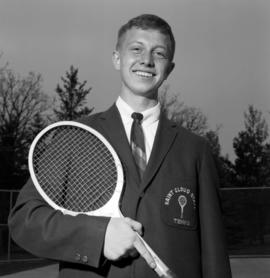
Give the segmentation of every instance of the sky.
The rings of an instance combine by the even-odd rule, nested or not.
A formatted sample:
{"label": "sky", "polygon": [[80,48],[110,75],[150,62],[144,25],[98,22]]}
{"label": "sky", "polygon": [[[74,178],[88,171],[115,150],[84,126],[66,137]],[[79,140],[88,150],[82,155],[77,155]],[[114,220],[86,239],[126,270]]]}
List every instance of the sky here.
{"label": "sky", "polygon": [[200,108],[208,119],[210,128],[215,129],[216,126],[222,126],[219,132],[223,155],[229,154],[230,159],[234,159],[232,140],[244,127],[244,113],[250,104],[262,111],[270,127],[270,1],[266,0],[140,0],[133,1],[125,0],[0,0],[0,50],[3,54],[0,61],[0,66],[7,62],[12,70],[24,77],[30,70],[42,75],[44,92],[54,96],[57,83],[61,83],[60,79],[72,64],[79,69],[79,79],[87,82],[88,87],[92,87],[88,102],[97,112],[107,109],[116,99],[120,90],[119,74],[112,66],[111,57],[114,49],[118,29],[131,18],[143,13],[151,13],[161,16],[171,25],[176,41],[175,68],[166,83],[169,87],[171,93],[179,95],[179,99],[189,106]]}

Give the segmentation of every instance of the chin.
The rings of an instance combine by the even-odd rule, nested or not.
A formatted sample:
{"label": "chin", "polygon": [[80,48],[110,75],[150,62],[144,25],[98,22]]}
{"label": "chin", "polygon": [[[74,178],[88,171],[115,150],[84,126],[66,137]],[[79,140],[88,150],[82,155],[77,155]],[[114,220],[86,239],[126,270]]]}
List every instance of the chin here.
{"label": "chin", "polygon": [[133,92],[137,95],[151,95],[155,93],[155,92],[159,90],[155,87],[151,86],[147,86],[141,85],[143,86],[134,86],[132,89]]}
{"label": "chin", "polygon": [[155,90],[157,91],[153,90],[136,90],[134,91],[133,91],[135,95],[143,97],[151,98],[151,99],[156,97],[157,96],[157,92],[159,91]]}

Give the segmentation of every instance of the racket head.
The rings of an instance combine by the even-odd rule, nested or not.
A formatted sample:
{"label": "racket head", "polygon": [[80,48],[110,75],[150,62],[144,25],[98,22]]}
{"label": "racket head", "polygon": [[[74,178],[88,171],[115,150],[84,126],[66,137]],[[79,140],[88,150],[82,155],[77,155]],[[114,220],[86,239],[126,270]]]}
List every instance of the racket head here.
{"label": "racket head", "polygon": [[105,216],[120,216],[119,203],[124,183],[123,169],[119,157],[109,142],[96,130],[84,124],[72,121],[61,121],[48,126],[37,135],[31,144],[28,157],[28,164],[31,177],[36,188],[40,194],[49,205],[55,209],[59,210],[66,214],[75,215],[82,213],[90,215]]}

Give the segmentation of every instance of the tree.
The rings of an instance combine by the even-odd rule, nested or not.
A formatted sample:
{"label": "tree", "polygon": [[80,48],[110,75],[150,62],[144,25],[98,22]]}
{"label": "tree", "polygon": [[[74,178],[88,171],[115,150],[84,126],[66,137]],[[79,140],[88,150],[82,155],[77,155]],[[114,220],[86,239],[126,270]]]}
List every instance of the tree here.
{"label": "tree", "polygon": [[58,120],[73,120],[79,117],[89,115],[93,110],[93,108],[89,109],[89,108],[85,106],[86,102],[86,97],[90,92],[92,88],[85,89],[85,84],[86,86],[87,81],[79,82],[78,77],[78,69],[71,66],[65,77],[61,77],[63,84],[63,88],[57,83],[56,93],[59,95],[60,105],[58,109],[54,109],[54,113],[55,113]]}
{"label": "tree", "polygon": [[179,97],[174,94],[173,95],[169,95],[168,85],[162,88],[159,94],[159,101],[161,104],[161,109],[167,116],[171,120],[193,132],[199,135],[204,135],[208,128],[208,123],[207,118],[202,112],[199,108],[186,106],[183,102],[179,100]]}
{"label": "tree", "polygon": [[[6,62],[5,64],[0,66],[0,76],[2,79],[2,76],[7,68],[8,67],[8,63]],[[0,55],[0,60],[1,60],[3,56],[3,52],[1,52]]]}
{"label": "tree", "polygon": [[47,126],[48,122],[50,122],[50,118],[48,117],[45,118],[41,113],[36,113],[33,118],[33,121],[31,126],[30,129],[32,136],[33,137],[34,137],[43,129]]}
{"label": "tree", "polygon": [[41,85],[42,79],[41,75],[30,72],[25,78],[15,74],[12,70],[5,68],[1,73],[0,78],[1,82],[0,91],[0,141],[1,147],[0,147],[1,178],[7,183],[15,177],[21,175],[24,169],[26,169],[28,148],[33,138],[33,135],[31,127],[36,117],[46,110],[48,107],[48,98],[42,91]]}
{"label": "tree", "polygon": [[216,164],[220,179],[220,185],[223,187],[227,186],[231,186],[234,172],[232,163],[229,161],[228,157],[224,157],[221,153],[221,148],[218,134],[220,127],[218,127],[214,130],[209,129],[208,124],[207,118],[202,112],[199,108],[194,107],[190,107],[184,104],[184,102],[180,101],[178,96],[174,94],[169,95],[169,90],[168,86],[164,86],[159,93],[159,99],[161,106],[162,111],[166,114],[168,118],[177,123],[177,124],[186,128],[192,132],[206,138],[211,148]]}
{"label": "tree", "polygon": [[218,134],[219,128],[216,128],[218,129],[214,131],[212,130],[208,130],[205,134],[204,136],[207,140],[211,148],[214,159],[216,163],[217,168],[220,181],[220,186],[223,187],[231,187],[233,184],[233,178],[235,174],[234,166],[229,159],[228,156],[223,156],[221,153],[221,147]]}
{"label": "tree", "polygon": [[235,151],[236,156],[235,164],[235,168],[237,175],[237,181],[239,186],[266,186],[269,178],[270,172],[269,155],[268,130],[268,126],[265,119],[263,117],[262,112],[256,109],[251,105],[250,105],[247,112],[244,113],[245,122],[245,130],[239,132],[238,136],[234,138],[233,142],[233,146]]}
{"label": "tree", "polygon": [[[239,132],[237,137],[234,138],[233,145],[236,156],[235,162],[236,184],[243,187],[264,187],[269,186],[270,168],[270,159],[269,155],[270,145],[268,141],[268,126],[263,116],[262,112],[254,108],[251,104],[244,113],[244,121],[245,129]],[[265,222],[266,216],[264,204],[266,204],[266,200],[267,196],[263,188],[256,190],[257,191],[252,190],[246,191],[239,194],[237,202],[248,204],[245,208],[239,211],[243,227],[250,244],[254,243],[258,240],[263,244],[264,240],[265,226]],[[250,225],[250,220],[252,220],[252,225]]]}

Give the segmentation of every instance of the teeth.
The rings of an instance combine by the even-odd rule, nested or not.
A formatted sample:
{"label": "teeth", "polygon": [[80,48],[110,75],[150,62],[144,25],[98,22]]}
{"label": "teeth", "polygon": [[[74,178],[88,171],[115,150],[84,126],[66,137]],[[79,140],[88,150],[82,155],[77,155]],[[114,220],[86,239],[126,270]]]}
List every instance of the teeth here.
{"label": "teeth", "polygon": [[136,74],[140,76],[147,77],[151,77],[154,75],[151,73],[139,71],[136,71]]}

